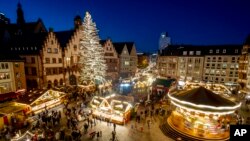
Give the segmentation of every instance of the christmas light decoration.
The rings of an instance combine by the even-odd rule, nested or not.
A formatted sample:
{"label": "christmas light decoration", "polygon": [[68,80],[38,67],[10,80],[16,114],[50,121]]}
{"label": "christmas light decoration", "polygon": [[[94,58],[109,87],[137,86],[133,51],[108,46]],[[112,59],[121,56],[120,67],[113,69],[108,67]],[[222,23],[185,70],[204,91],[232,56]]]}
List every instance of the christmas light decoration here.
{"label": "christmas light decoration", "polygon": [[80,77],[80,84],[86,85],[95,84],[104,84],[105,82],[106,71],[107,69],[106,63],[104,57],[104,50],[100,44],[100,42],[99,44],[100,39],[98,35],[98,31],[96,27],[96,25],[92,20],[91,15],[87,11],[83,22],[82,25],[80,40],[80,58],[79,65],[81,69],[80,72],[81,72]]}

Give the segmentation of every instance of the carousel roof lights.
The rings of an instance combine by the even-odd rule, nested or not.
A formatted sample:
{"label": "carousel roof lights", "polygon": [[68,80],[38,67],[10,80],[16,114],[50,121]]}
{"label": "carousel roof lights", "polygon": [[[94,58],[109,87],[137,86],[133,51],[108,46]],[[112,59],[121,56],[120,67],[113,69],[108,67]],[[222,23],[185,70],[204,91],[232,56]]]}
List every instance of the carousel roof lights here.
{"label": "carousel roof lights", "polygon": [[169,94],[168,95],[170,98],[172,100],[185,105],[193,106],[199,108],[206,108],[214,110],[234,110],[240,107],[241,105],[241,103],[238,103],[237,105],[230,107],[229,106],[225,107],[226,106],[221,107],[209,106],[207,105],[195,104],[185,101],[180,100],[176,98],[175,98]]}
{"label": "carousel roof lights", "polygon": [[178,107],[183,108],[181,109],[186,109],[186,110],[191,112],[191,111],[199,113],[202,113],[206,115],[211,115],[209,114],[218,115],[224,115],[231,114],[235,112],[234,110],[226,112],[211,112],[199,110],[194,109],[186,107],[176,103],[173,101],[171,101],[171,103]]}

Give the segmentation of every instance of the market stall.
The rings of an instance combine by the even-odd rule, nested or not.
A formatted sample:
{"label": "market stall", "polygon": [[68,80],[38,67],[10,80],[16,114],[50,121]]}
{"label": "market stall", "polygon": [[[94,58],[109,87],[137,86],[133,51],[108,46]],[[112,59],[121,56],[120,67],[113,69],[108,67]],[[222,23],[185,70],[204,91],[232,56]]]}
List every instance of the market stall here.
{"label": "market stall", "polygon": [[29,105],[25,104],[23,104],[15,102],[6,102],[8,103],[1,104],[0,111],[0,129],[2,129],[4,125],[14,125],[16,127],[22,127],[23,123],[26,118],[26,114],[27,114],[31,111],[31,107]]}
{"label": "market stall", "polygon": [[64,92],[56,91],[51,89],[49,90],[38,90],[30,91],[28,92],[19,99],[18,102],[21,103],[25,104],[30,105],[31,108],[33,113],[38,113],[46,109],[49,109],[61,104],[64,102],[66,95]]}
{"label": "market stall", "polygon": [[226,140],[229,138],[229,126],[234,120],[232,115],[234,114],[236,109],[240,107],[241,103],[237,103],[230,100],[222,97],[203,87],[199,87],[193,89],[180,92],[181,93],[169,94],[170,102],[175,106],[175,110],[173,110],[167,121],[170,126],[176,130],[183,133],[195,138],[207,139]]}
{"label": "market stall", "polygon": [[130,119],[130,115],[132,107],[133,106],[129,103],[133,101],[133,98],[126,96],[112,94],[112,95],[105,97],[99,97],[97,96],[93,97],[93,98],[90,103],[90,107],[92,108],[93,115],[97,117],[101,117],[102,118],[118,124],[123,124],[129,121]]}

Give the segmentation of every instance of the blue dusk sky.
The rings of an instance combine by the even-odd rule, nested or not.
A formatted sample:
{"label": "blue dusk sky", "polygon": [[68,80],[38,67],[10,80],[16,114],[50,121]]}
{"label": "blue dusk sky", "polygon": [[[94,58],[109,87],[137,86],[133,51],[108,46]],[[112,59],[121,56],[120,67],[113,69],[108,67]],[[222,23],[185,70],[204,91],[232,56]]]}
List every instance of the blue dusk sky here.
{"label": "blue dusk sky", "polygon": [[242,44],[250,32],[250,13],[249,8],[250,4],[250,0],[4,0],[0,0],[0,12],[4,13],[6,17],[10,18],[11,23],[16,23],[16,11],[18,1],[21,2],[26,22],[31,22],[41,18],[47,28],[52,27],[56,31],[68,30],[73,28],[73,19],[78,14],[83,18],[86,11],[89,11],[99,30],[100,39],[105,39],[109,36],[114,42],[119,41],[134,41],[138,51],[145,51],[152,52],[158,50],[158,43],[161,32],[168,32],[168,33],[172,40],[172,44],[214,45],[223,44]]}

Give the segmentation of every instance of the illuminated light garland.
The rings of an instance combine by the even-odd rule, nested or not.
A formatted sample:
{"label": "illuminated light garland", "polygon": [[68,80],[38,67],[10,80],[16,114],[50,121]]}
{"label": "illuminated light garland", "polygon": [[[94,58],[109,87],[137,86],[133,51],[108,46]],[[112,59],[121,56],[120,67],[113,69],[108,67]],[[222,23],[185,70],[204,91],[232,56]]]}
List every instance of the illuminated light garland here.
{"label": "illuminated light garland", "polygon": [[240,107],[241,106],[241,102],[235,106],[231,107],[224,107],[226,106],[222,107],[208,106],[209,105],[195,104],[190,102],[184,101],[182,101],[172,96],[168,93],[169,98],[172,100],[185,105],[193,106],[199,108],[206,108],[214,110],[234,110]]}
{"label": "illuminated light garland", "polygon": [[172,104],[183,109],[185,109],[190,112],[191,111],[199,113],[202,113],[206,115],[211,115],[209,114],[218,115],[223,115],[232,114],[236,111],[221,112],[211,112],[198,110],[190,108],[188,108],[184,106],[178,104],[173,101],[171,101]]}

